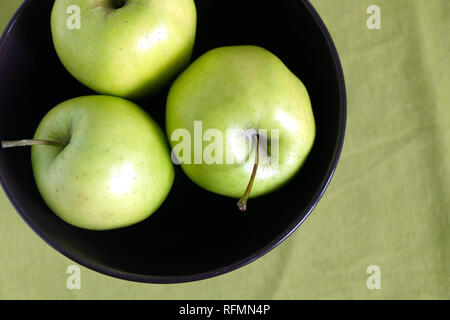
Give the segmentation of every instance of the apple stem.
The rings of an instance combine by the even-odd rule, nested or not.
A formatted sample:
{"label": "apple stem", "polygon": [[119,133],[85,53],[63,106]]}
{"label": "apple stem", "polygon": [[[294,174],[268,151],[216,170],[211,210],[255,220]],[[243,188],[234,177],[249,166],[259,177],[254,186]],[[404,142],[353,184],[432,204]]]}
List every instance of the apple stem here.
{"label": "apple stem", "polygon": [[30,139],[23,139],[25,140],[9,141],[1,141],[1,144],[2,148],[8,148],[25,146],[38,145],[46,145],[61,146],[63,145],[57,142],[48,140]]}
{"label": "apple stem", "polygon": [[255,162],[253,168],[253,169],[250,180],[248,184],[245,192],[238,202],[237,205],[240,211],[245,212],[247,207],[247,203],[253,184],[254,180],[255,180],[259,162],[259,138],[257,134],[256,136],[256,153]]}

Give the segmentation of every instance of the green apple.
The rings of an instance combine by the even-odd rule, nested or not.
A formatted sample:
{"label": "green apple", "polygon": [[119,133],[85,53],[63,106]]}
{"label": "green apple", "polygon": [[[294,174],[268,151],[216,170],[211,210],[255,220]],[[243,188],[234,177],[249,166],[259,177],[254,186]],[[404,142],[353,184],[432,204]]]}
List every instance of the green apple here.
{"label": "green apple", "polygon": [[[173,148],[173,158],[181,164],[183,170],[191,180],[205,189],[218,194],[236,198],[242,197],[238,207],[244,211],[246,199],[268,193],[280,187],[296,174],[306,159],[314,143],[316,129],[314,117],[308,93],[304,85],[283,63],[278,57],[263,48],[255,46],[232,46],[214,49],[204,54],[189,66],[173,83],[168,96],[166,114],[166,125],[168,137]],[[194,143],[185,143],[190,138]]]}
{"label": "green apple", "polygon": [[195,39],[196,29],[196,8],[193,0],[56,0],[51,15],[51,28],[54,46],[61,61],[68,71],[83,84],[99,93],[129,98],[138,98],[155,92],[167,83],[189,63]]}
{"label": "green apple", "polygon": [[146,219],[163,203],[171,188],[174,178],[174,170],[164,133],[148,114],[135,104],[121,98],[108,96],[85,96],[66,101],[51,109],[40,123],[36,131],[34,139],[15,142],[2,142],[3,147],[25,145],[32,145],[32,167],[38,190],[51,210],[64,221],[77,227],[94,230],[106,230],[128,226]]}

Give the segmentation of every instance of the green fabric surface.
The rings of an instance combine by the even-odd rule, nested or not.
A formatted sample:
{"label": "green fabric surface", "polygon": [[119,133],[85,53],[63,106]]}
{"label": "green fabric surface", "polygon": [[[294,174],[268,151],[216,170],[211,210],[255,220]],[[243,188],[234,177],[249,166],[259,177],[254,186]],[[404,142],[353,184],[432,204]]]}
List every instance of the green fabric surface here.
{"label": "green fabric surface", "polygon": [[[0,195],[0,299],[450,299],[450,239],[449,235],[450,185],[450,0],[313,0],[313,4],[329,29],[340,55],[346,79],[348,98],[348,120],[345,144],[337,170],[327,191],[312,214],[299,229],[276,249],[247,266],[222,276],[192,283],[164,285],[142,284],[112,278],[81,267],[81,290],[66,289],[66,268],[74,263],[51,248],[32,231],[14,210],[2,191]],[[0,6],[0,28],[3,29],[19,4],[20,0],[2,0]],[[381,29],[369,30],[366,25],[368,6],[373,4],[381,8]],[[368,290],[366,268],[375,264],[381,269],[381,289]]]}

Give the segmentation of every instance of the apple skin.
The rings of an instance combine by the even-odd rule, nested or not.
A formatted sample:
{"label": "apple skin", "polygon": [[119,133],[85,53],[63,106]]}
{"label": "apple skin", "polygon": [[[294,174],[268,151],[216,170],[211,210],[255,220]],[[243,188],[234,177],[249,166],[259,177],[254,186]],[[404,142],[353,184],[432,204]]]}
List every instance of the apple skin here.
{"label": "apple skin", "polygon": [[58,142],[65,146],[34,145],[31,152],[33,173],[39,192],[51,210],[64,221],[78,227],[93,230],[106,230],[128,226],[146,219],[163,203],[171,188],[174,178],[174,170],[164,133],[145,111],[133,103],[117,97],[105,96],[85,96],[66,101],[56,106],[43,118],[36,131],[34,138]]}
{"label": "apple skin", "polygon": [[[67,70],[84,85],[101,94],[118,96],[130,99],[136,99],[153,94],[175,77],[190,61],[196,33],[197,13],[193,0],[127,0],[124,6],[118,9],[113,8],[114,0],[56,0],[51,14],[51,28],[54,46],[61,61]],[[78,6],[80,10],[80,29],[71,29],[67,27],[67,22],[71,15],[67,13],[69,6]]]}
{"label": "apple skin", "polygon": [[[316,129],[314,117],[308,93],[302,82],[274,55],[261,47],[253,46],[232,46],[213,49],[196,60],[176,79],[169,92],[166,113],[166,132],[173,148],[181,141],[173,141],[172,134],[177,128],[185,128],[194,136],[193,122],[198,120],[202,121],[203,132],[212,128],[219,129],[225,138],[227,129],[237,130],[242,132],[223,143],[223,154],[227,149],[242,152],[250,142],[245,139],[245,130],[250,129],[267,129],[266,139],[270,141],[272,129],[278,129],[279,134],[278,153],[278,165],[274,166],[269,157],[261,157],[250,197],[255,197],[271,192],[280,187],[293,177],[300,168],[313,146]],[[249,182],[255,161],[256,147],[244,154],[233,154],[233,159],[246,159],[240,164],[209,164],[181,163],[182,169],[192,181],[209,191],[229,197],[240,198],[244,193]],[[192,143],[191,156],[194,157],[194,144]],[[203,148],[209,144],[204,142]]]}

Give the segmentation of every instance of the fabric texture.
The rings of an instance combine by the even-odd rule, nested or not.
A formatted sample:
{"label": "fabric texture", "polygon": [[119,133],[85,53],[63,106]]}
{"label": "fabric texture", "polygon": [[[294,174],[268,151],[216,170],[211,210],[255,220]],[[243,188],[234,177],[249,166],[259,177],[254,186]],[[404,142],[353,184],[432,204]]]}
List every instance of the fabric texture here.
{"label": "fabric texture", "polygon": [[[211,279],[185,284],[160,285],[135,283],[112,278],[81,267],[81,290],[70,290],[66,287],[67,267],[74,263],[51,248],[33,232],[14,210],[4,194],[0,191],[0,299],[450,299],[450,235],[449,231],[450,187],[450,0],[312,0],[313,4],[329,29],[339,53],[345,75],[348,98],[348,118],[345,142],[339,165],[329,187],[313,213],[297,231],[278,247],[256,261],[236,271]],[[4,29],[20,0],[2,0],[0,6],[0,29]],[[366,11],[371,4],[380,7],[381,29],[368,29],[367,20],[372,14]],[[380,289],[368,289],[367,282],[372,273],[370,266],[377,266],[380,273]]]}

